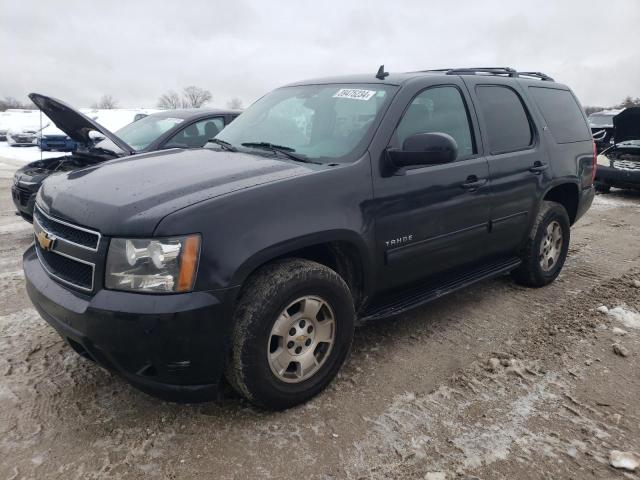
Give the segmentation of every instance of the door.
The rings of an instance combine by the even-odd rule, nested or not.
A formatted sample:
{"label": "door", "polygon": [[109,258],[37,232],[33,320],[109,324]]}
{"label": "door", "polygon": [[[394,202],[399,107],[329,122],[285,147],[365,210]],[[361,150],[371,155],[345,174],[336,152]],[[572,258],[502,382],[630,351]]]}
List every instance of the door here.
{"label": "door", "polygon": [[496,79],[479,79],[468,76],[463,78],[469,88],[478,112],[492,188],[491,211],[491,241],[488,246],[489,252],[497,254],[513,254],[522,243],[528,234],[545,187],[550,177],[550,170],[546,152],[541,144],[533,118],[514,82],[498,84]]}
{"label": "door", "polygon": [[452,135],[458,146],[458,155],[455,161],[445,164],[424,166],[398,171],[391,175],[376,177],[374,184],[377,253],[379,257],[378,286],[380,290],[388,289],[478,260],[482,255],[482,248],[487,239],[490,213],[488,171],[487,160],[479,156],[475,138],[476,133],[470,121],[469,102],[460,85],[435,85],[418,92],[408,103],[391,139],[389,147],[400,148],[407,137],[419,133],[443,132]]}

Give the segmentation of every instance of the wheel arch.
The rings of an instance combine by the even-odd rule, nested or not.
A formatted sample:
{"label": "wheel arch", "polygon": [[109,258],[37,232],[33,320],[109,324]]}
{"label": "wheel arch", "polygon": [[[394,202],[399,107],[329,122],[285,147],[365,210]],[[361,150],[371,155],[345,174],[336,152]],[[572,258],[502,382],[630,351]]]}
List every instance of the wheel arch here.
{"label": "wheel arch", "polygon": [[580,195],[579,186],[577,182],[567,180],[565,181],[557,182],[548,188],[543,197],[543,201],[553,201],[562,205],[566,210],[569,216],[570,224],[573,225],[577,217]]}
{"label": "wheel arch", "polygon": [[361,237],[354,232],[343,230],[335,230],[288,240],[260,251],[248,258],[236,271],[232,279],[233,285],[243,285],[254,272],[263,266],[275,260],[286,258],[301,258],[317,262],[330,268],[338,273],[345,281],[351,291],[356,309],[364,302],[371,288],[370,275],[371,263],[368,258],[367,248]]}

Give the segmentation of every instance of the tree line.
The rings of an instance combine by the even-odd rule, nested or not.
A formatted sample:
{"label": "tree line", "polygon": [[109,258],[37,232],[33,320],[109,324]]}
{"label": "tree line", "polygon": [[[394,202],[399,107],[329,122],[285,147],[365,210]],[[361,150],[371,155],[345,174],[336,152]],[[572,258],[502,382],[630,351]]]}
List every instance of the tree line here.
{"label": "tree line", "polygon": [[612,109],[618,109],[634,107],[640,107],[640,97],[635,97],[627,96],[622,102],[616,105],[611,106],[607,107],[597,106],[585,106],[584,109],[586,114],[589,115],[600,111]]}
{"label": "tree line", "polygon": [[[191,85],[183,88],[181,92],[170,90],[160,96],[157,102],[157,107],[163,109],[194,108],[199,108],[213,100],[212,94],[209,90],[196,86]],[[8,109],[36,109],[36,106],[31,102],[23,102],[13,97],[4,97],[4,99],[0,99],[0,111],[4,111]],[[95,102],[91,104],[91,108],[100,109],[113,109],[118,108],[119,102],[115,97],[109,94],[105,94]],[[243,109],[243,103],[240,98],[234,97],[229,100],[226,105],[230,109]]]}

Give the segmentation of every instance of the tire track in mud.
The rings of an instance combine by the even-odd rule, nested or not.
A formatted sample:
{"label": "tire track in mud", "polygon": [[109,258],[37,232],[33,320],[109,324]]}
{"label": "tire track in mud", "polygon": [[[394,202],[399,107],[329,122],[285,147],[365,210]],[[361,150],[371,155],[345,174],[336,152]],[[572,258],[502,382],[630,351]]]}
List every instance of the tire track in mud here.
{"label": "tire track in mud", "polygon": [[[638,270],[596,285],[587,292],[587,301],[577,298],[558,306],[539,323],[522,332],[522,342],[505,346],[504,351],[485,356],[457,373],[432,392],[418,393],[409,389],[397,396],[381,415],[365,419],[370,426],[367,436],[358,440],[340,458],[347,479],[423,479],[428,472],[441,474],[448,478],[613,478],[607,457],[612,449],[634,449],[640,436],[640,407],[636,402],[640,381],[635,374],[638,365],[628,361],[620,378],[636,378],[634,388],[627,389],[625,398],[616,390],[612,401],[606,400],[606,390],[594,399],[594,391],[584,388],[589,381],[597,386],[604,382],[599,375],[608,373],[611,364],[620,366],[618,358],[610,351],[610,339],[619,335],[620,324],[596,311],[600,304],[640,306],[640,289],[633,284],[639,278]],[[627,343],[640,353],[640,330],[627,329],[624,334]],[[609,347],[604,353],[600,347]],[[607,412],[607,407],[617,408]]]}

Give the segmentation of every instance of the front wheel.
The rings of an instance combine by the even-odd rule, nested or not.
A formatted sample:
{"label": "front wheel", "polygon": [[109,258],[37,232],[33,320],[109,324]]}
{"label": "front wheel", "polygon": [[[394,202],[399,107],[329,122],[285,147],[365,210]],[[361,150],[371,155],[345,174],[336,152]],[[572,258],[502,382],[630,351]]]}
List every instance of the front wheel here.
{"label": "front wheel", "polygon": [[324,389],[336,375],[348,354],[353,337],[355,313],[352,299],[348,286],[336,272],[318,263],[300,259],[279,260],[263,267],[247,281],[234,316],[234,326],[232,336],[232,356],[227,368],[227,378],[235,389],[253,403],[274,410],[284,409],[306,401]]}
{"label": "front wheel", "polygon": [[544,200],[521,254],[522,264],[512,272],[512,276],[517,283],[532,287],[540,287],[550,284],[559,274],[564,264],[568,250],[570,238],[570,221],[566,209],[559,203]]}

